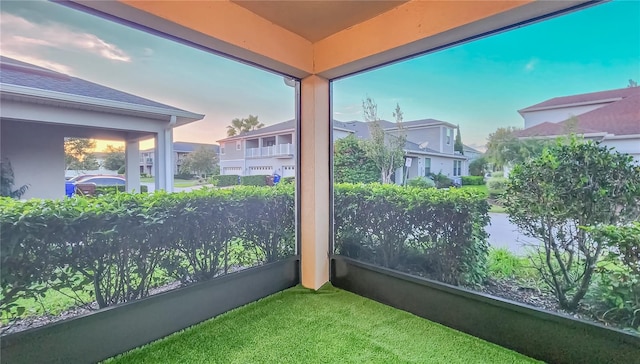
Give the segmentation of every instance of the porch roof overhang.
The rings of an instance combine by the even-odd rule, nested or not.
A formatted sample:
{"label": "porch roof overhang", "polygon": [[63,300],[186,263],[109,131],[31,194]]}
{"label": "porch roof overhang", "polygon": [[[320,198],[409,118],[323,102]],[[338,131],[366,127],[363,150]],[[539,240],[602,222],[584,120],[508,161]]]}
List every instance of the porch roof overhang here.
{"label": "porch roof overhang", "polygon": [[[142,105],[35,88],[10,84],[0,83],[0,95],[3,105],[0,111],[0,117],[7,119],[54,124],[67,127],[71,136],[112,140],[138,140],[151,137],[160,130],[183,125],[202,119],[204,115],[181,110]],[[82,121],[87,115],[91,115],[91,120]],[[22,108],[21,105],[30,105]],[[73,110],[73,115],[69,112]]]}
{"label": "porch roof overhang", "polygon": [[61,2],[119,21],[231,57],[238,60],[300,79],[313,75],[333,79],[419,55],[447,46],[544,19],[581,7],[596,4],[601,1],[572,0],[556,1],[515,0],[511,1],[457,1],[439,0],[365,1],[358,5],[351,1],[259,1],[227,0],[191,2],[187,5],[179,1],[142,1],[130,0],[108,1],[75,0]]}

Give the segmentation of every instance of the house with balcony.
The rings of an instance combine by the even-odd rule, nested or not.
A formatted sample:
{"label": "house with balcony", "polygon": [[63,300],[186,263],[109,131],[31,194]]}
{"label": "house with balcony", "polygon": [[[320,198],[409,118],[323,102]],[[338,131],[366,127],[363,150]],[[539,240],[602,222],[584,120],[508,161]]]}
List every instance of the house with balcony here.
{"label": "house with balcony", "polygon": [[629,87],[625,88],[552,98],[518,111],[524,120],[524,129],[516,133],[519,138],[554,138],[572,133],[579,135],[587,139],[601,142],[605,146],[613,148],[617,151],[631,155],[636,162],[640,163],[640,87]]}
{"label": "house with balcony", "polygon": [[[172,158],[171,162],[173,175],[179,174],[180,168],[185,157],[192,153],[200,148],[212,149],[218,156],[219,152],[219,146],[214,144],[193,143],[187,142],[174,142],[171,154]],[[149,175],[150,176],[154,176],[154,168],[153,168],[155,156],[155,148],[150,148],[140,151],[140,173]]]}
{"label": "house with balcony", "polygon": [[[221,175],[268,175],[276,173],[284,177],[295,176],[295,121],[291,120],[220,140],[220,159]],[[408,169],[399,168],[396,172],[395,179],[396,183],[402,183],[405,177],[409,179],[434,173],[441,173],[451,178],[456,178],[468,174],[467,157],[454,152],[454,138],[456,126],[447,122],[431,119],[402,122],[402,130],[393,122],[381,120],[380,125],[389,136],[402,132],[406,134],[407,140],[405,147]],[[345,122],[333,120],[333,141],[352,135],[359,139],[367,140],[370,136],[368,123],[360,121]]]}
{"label": "house with balcony", "polygon": [[294,119],[237,135],[219,140],[220,174],[225,175],[238,175],[242,176],[253,175],[270,175],[275,173],[285,177],[295,177],[295,129],[296,125]]}

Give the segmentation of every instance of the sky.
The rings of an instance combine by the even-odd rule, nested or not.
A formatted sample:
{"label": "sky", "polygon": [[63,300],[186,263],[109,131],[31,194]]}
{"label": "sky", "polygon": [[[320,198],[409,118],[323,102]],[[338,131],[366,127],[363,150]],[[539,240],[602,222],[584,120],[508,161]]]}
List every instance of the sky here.
{"label": "sky", "polygon": [[[401,106],[405,121],[432,118],[459,125],[464,144],[483,150],[488,135],[500,126],[524,126],[518,110],[554,97],[626,87],[629,79],[640,81],[640,0],[610,2],[549,20],[335,81],[332,85],[334,118],[344,121],[362,119],[362,100],[369,95],[377,102],[380,118],[391,120],[396,103]],[[226,136],[226,127],[233,118],[257,115],[266,126],[294,118],[294,89],[285,85],[281,76],[230,60],[50,2],[40,1],[2,1],[0,7],[0,54],[42,66],[186,110],[207,115],[204,120],[174,129],[174,140],[213,143]],[[100,142],[98,149],[107,145]]]}

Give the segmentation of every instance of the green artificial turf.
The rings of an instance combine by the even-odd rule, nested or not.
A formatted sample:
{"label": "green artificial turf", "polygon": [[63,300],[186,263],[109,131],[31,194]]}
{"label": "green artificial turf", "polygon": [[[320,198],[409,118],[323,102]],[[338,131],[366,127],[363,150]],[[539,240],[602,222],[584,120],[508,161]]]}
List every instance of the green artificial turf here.
{"label": "green artificial turf", "polygon": [[108,363],[342,363],[531,363],[536,361],[509,350],[379,303],[327,285],[317,292],[298,287],[290,289],[229,312],[166,338],[108,360]]}

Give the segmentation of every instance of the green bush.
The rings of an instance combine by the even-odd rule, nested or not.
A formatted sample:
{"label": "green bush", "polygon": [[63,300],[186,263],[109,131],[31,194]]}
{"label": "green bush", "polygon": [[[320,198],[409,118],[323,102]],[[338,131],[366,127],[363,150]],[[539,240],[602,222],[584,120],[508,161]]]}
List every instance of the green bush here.
{"label": "green bush", "polygon": [[162,191],[152,194],[110,194],[94,197],[77,197],[60,200],[31,200],[22,202],[7,198],[0,198],[0,225],[1,251],[0,280],[2,291],[0,298],[0,310],[18,315],[24,314],[24,308],[17,304],[21,298],[36,298],[46,294],[48,289],[80,291],[91,290],[92,297],[103,307],[148,296],[150,287],[169,275],[186,283],[208,279],[227,272],[240,261],[242,266],[271,262],[293,254],[295,243],[294,187],[290,184],[271,188],[239,187],[232,189],[204,189],[188,192],[168,194]]}
{"label": "green bush", "polygon": [[440,189],[443,188],[448,188],[453,186],[453,181],[450,179],[445,175],[441,173],[435,174],[431,173],[430,177],[434,182],[435,183],[435,187]]}
{"label": "green bush", "polygon": [[[538,239],[544,247],[544,259],[534,262],[562,308],[570,310],[576,309],[592,284],[591,280],[604,249],[604,239],[598,239],[591,233],[581,230],[581,226],[624,225],[636,220],[640,214],[640,169],[630,155],[617,152],[598,143],[582,140],[576,137],[556,141],[556,145],[546,148],[539,157],[515,165],[511,174],[505,196],[505,205],[510,219],[525,235]],[[611,250],[622,249],[620,240]],[[637,248],[637,239],[633,245]]]}
{"label": "green bush", "polygon": [[295,184],[295,177],[285,177],[281,178],[281,183],[290,184]]}
{"label": "green bush", "polygon": [[595,291],[588,295],[598,316],[603,320],[616,322],[640,332],[640,222],[637,221],[625,226],[604,225],[585,229],[597,240],[607,247],[607,252],[602,260],[598,262],[595,272],[597,273]]}
{"label": "green bush", "polygon": [[231,186],[238,185],[239,183],[239,178],[241,178],[237,175],[219,175],[217,176],[211,177],[211,182],[214,186],[221,187]]}
{"label": "green bush", "polygon": [[476,285],[481,283],[486,276],[487,236],[484,228],[488,223],[488,205],[483,195],[463,189],[443,190],[375,184],[336,184],[334,188],[335,234],[335,248],[337,253],[382,266],[428,277],[452,284]]}
{"label": "green bush", "polygon": [[174,179],[191,180],[195,178],[195,175],[191,173],[179,173],[174,175]]}
{"label": "green bush", "polygon": [[462,176],[461,178],[462,182],[462,185],[484,185],[485,183],[484,177],[480,176]]}
{"label": "green bush", "polygon": [[246,186],[266,186],[267,184],[267,175],[254,175],[250,176],[244,176],[240,177],[240,184]]}
{"label": "green bush", "polygon": [[117,174],[121,175],[125,174],[125,167],[124,165],[122,166],[117,170]]}
{"label": "green bush", "polygon": [[426,188],[430,188],[435,187],[435,182],[432,180],[426,177],[416,177],[407,181],[407,186],[414,187]]}
{"label": "green bush", "polygon": [[495,200],[501,200],[506,192],[508,184],[508,179],[499,177],[493,177],[487,182],[488,192],[488,198]]}
{"label": "green bush", "polygon": [[[109,194],[122,193],[126,192],[126,187],[123,185],[119,185],[115,186],[97,186],[95,192],[96,195],[105,195]],[[139,192],[143,193],[147,193],[148,191],[148,186],[144,185],[140,185],[140,190]]]}

